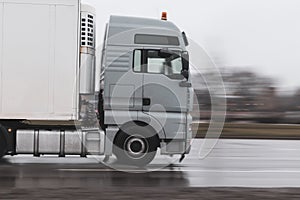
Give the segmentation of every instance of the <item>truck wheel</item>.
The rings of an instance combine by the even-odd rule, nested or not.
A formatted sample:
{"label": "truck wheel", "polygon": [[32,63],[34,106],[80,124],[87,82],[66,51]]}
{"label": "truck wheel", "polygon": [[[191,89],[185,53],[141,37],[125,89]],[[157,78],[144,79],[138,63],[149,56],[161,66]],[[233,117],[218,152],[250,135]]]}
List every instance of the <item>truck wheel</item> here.
{"label": "truck wheel", "polygon": [[132,126],[128,127],[119,132],[115,139],[114,144],[114,149],[113,151],[117,158],[120,163],[128,165],[132,165],[136,166],[143,167],[149,164],[154,158],[156,154],[159,144],[159,140],[157,135],[153,133],[153,131],[145,127],[137,125]]}
{"label": "truck wheel", "polygon": [[7,132],[6,129],[2,126],[0,124],[0,160],[7,152],[7,146],[8,148],[7,139],[7,134],[6,136]]}

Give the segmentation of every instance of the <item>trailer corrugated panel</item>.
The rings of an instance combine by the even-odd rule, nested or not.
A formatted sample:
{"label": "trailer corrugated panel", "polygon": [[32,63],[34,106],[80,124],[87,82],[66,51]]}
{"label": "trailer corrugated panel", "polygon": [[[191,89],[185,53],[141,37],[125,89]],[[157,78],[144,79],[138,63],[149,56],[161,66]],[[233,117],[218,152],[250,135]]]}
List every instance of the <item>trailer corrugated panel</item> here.
{"label": "trailer corrugated panel", "polygon": [[77,118],[78,100],[78,83],[79,57],[79,36],[80,0],[0,0],[0,90],[0,119],[17,119],[40,120],[74,120]]}

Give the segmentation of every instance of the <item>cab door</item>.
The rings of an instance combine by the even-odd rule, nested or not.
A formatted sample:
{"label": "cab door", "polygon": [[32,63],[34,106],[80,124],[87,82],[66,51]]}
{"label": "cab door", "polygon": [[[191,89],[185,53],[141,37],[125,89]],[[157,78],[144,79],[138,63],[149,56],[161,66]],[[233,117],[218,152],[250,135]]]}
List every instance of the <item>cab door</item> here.
{"label": "cab door", "polygon": [[147,112],[182,113],[188,112],[189,106],[188,100],[188,96],[189,84],[183,84],[187,82],[186,78],[182,75],[183,65],[183,60],[181,56],[181,50],[176,50],[148,49],[135,50],[135,60],[140,54],[142,58],[142,66],[140,70],[143,74],[143,111]]}

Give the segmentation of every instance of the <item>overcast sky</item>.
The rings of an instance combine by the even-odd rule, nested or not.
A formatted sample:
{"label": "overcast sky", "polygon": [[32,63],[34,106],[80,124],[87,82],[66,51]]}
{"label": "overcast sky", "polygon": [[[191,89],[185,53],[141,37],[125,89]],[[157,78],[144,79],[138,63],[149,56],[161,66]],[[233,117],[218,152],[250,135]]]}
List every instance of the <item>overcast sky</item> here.
{"label": "overcast sky", "polygon": [[121,15],[156,18],[159,19],[162,11],[168,11],[169,20],[172,21],[188,34],[188,36],[207,50],[212,57],[217,57],[219,62],[226,66],[233,66],[251,68],[251,70],[273,77],[277,82],[279,87],[286,90],[300,86],[300,0],[185,0],[88,0],[82,1],[95,6],[97,13],[98,38],[99,36],[102,40],[105,24],[108,20],[110,15]]}

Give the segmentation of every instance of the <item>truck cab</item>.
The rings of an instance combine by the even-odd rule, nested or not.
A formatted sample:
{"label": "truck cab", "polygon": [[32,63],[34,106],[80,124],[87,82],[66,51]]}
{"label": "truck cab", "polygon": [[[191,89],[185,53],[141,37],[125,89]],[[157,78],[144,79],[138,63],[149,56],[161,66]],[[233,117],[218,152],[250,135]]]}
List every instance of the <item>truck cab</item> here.
{"label": "truck cab", "polygon": [[[160,147],[162,154],[172,155],[175,154],[184,154],[188,152],[189,147],[192,135],[191,130],[192,119],[190,114],[193,103],[193,91],[191,84],[189,73],[189,57],[186,48],[188,43],[184,33],[181,32],[173,23],[166,20],[160,20],[130,17],[112,16],[108,24],[104,44],[103,53],[101,86],[103,90],[103,105],[104,115],[102,120],[106,126],[106,135],[108,138],[106,148],[113,144],[113,151],[117,156],[119,160],[126,159],[130,162],[149,162],[152,158],[158,147]],[[105,150],[110,151],[110,147]]]}

